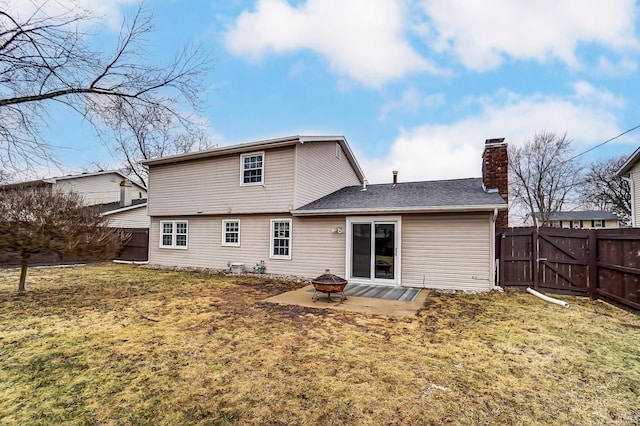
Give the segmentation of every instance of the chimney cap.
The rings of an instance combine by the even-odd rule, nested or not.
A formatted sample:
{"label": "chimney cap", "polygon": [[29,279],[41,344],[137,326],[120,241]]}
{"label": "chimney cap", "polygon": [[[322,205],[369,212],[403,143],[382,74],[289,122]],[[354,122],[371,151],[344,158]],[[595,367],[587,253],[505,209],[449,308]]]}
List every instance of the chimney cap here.
{"label": "chimney cap", "polygon": [[485,145],[501,144],[504,143],[505,139],[506,138],[491,138],[485,140]]}

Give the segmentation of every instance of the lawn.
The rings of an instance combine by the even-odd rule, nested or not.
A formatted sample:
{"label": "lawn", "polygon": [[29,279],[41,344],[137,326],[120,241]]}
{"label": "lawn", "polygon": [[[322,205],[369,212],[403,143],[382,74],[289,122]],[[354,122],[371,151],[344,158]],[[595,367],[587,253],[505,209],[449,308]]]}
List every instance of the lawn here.
{"label": "lawn", "polygon": [[423,311],[411,318],[387,317],[264,303],[264,298],[302,286],[295,283],[244,277],[152,270],[126,265],[104,265],[87,267],[34,269],[29,272],[26,296],[16,296],[18,270],[0,270],[0,424],[38,425],[63,424],[443,424],[640,424],[640,317],[605,303],[566,296],[570,309],[547,303],[528,294],[512,292],[474,295],[430,295]]}

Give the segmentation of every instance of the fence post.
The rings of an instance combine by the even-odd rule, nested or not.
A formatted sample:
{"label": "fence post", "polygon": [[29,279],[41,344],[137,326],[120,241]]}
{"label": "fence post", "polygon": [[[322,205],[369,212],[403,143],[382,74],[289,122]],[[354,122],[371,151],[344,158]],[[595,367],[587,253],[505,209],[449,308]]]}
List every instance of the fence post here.
{"label": "fence post", "polygon": [[588,267],[589,271],[588,278],[588,293],[591,300],[596,300],[598,297],[598,285],[597,256],[597,241],[596,230],[590,230],[588,238]]}
{"label": "fence post", "polygon": [[532,275],[533,285],[534,289],[538,289],[539,285],[539,263],[538,259],[539,255],[538,236],[537,227],[533,227],[531,235],[531,243],[532,265]]}

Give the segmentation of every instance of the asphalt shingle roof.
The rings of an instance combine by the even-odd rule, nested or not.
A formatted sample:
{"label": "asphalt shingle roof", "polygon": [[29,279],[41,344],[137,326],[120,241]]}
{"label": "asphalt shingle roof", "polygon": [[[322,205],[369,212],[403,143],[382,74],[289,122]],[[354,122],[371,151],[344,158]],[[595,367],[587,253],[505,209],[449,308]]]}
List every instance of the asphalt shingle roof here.
{"label": "asphalt shingle roof", "polygon": [[[549,220],[616,220],[620,218],[616,215],[607,211],[565,211],[561,212],[555,212],[551,214]],[[540,213],[536,211],[536,218],[540,219]]]}
{"label": "asphalt shingle roof", "polygon": [[[101,213],[106,213],[114,210],[118,210],[125,207],[121,207],[119,201],[115,201],[117,202],[106,203],[99,205]],[[145,204],[147,203],[147,199],[145,198],[141,198],[143,199],[135,199],[131,200],[132,204],[129,206],[125,206],[127,207],[136,206],[141,204]]]}
{"label": "asphalt shingle roof", "polygon": [[297,210],[303,212],[312,212],[316,210],[380,209],[417,208],[423,207],[427,208],[471,206],[485,206],[506,205],[506,203],[497,192],[486,192],[483,188],[481,178],[469,178],[467,179],[445,180],[398,183],[396,187],[391,184],[383,184],[367,185],[366,192],[361,185],[346,187],[301,207]]}

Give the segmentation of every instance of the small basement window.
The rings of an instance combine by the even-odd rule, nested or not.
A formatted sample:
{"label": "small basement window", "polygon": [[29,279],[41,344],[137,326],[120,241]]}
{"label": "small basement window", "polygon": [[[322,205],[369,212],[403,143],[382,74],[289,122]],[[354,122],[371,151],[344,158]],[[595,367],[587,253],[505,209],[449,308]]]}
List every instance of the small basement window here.
{"label": "small basement window", "polygon": [[242,154],[240,158],[241,176],[241,180],[240,184],[243,186],[256,185],[260,185],[264,184],[264,152],[256,152],[254,153]]}
{"label": "small basement window", "polygon": [[187,249],[188,225],[188,221],[160,221],[160,228],[161,232],[160,239],[160,248],[183,249]]}

